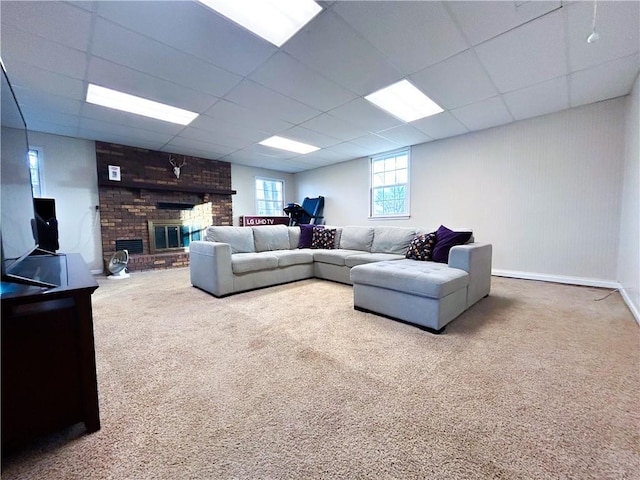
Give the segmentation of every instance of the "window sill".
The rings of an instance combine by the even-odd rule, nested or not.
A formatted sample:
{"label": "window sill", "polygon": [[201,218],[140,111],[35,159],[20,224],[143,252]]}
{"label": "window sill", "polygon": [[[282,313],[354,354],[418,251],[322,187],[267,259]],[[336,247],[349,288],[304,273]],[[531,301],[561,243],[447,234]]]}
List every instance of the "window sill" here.
{"label": "window sill", "polygon": [[409,219],[412,217],[409,215],[391,215],[389,216],[370,216],[369,215],[368,220],[376,221],[395,220],[402,220]]}

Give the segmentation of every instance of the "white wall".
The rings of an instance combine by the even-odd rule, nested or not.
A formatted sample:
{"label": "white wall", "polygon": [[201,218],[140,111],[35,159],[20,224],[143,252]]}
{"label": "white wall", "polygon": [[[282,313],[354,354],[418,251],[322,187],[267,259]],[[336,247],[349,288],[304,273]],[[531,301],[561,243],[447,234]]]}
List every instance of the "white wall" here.
{"label": "white wall", "polygon": [[625,299],[636,319],[640,324],[640,148],[639,144],[640,130],[640,77],[637,77],[631,94],[628,98],[625,135],[624,170],[624,180],[622,190],[621,223],[618,265],[618,279],[622,287],[622,292]]}
{"label": "white wall", "polygon": [[[619,98],[483,131],[419,145],[412,148],[411,216],[409,220],[386,221],[387,224],[436,228],[441,224],[453,227],[472,227],[477,241],[493,243],[494,249],[493,267],[497,274],[608,286],[616,286],[621,203],[626,98]],[[302,197],[312,192],[326,195],[325,222],[329,224],[381,224],[368,218],[368,159],[358,160],[296,174],[297,196]]]}
{"label": "white wall", "polygon": [[55,198],[59,233],[60,253],[80,253],[92,272],[97,273],[103,271],[102,251],[99,219],[95,207],[99,204],[95,149],[96,142],[36,132],[29,132],[30,147],[40,148],[42,152],[41,177],[42,183],[42,197]]}
{"label": "white wall", "polygon": [[[231,169],[232,189],[238,192],[232,196],[233,225],[239,225],[239,218],[245,215],[256,215],[255,180],[255,176],[276,179],[284,181],[284,199],[285,205],[291,202],[295,202],[295,182],[294,175],[287,173],[271,170],[232,164]],[[282,216],[286,215],[283,211]]]}

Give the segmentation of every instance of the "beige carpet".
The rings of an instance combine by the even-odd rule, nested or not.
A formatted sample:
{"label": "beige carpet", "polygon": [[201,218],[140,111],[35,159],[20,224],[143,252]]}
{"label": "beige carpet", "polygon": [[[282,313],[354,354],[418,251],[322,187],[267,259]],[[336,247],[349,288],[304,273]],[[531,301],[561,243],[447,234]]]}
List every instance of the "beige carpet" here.
{"label": "beige carpet", "polygon": [[3,479],[278,479],[282,478],[465,479],[640,479],[640,329],[617,292],[600,301],[606,290],[493,277],[492,294],[449,325],[444,335],[436,336],[404,324],[352,310],[352,287],[319,280],[310,280],[218,299],[190,286],[187,269],[141,273],[119,281],[102,279],[93,299],[102,430],[83,436],[77,426],[4,460]]}

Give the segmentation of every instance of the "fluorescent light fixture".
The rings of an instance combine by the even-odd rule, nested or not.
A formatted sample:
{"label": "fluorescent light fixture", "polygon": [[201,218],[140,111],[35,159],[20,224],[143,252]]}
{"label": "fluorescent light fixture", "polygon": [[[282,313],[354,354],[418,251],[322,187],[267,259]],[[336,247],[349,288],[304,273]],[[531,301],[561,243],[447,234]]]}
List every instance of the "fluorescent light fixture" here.
{"label": "fluorescent light fixture", "polygon": [[280,47],[321,11],[321,7],[314,0],[198,0],[203,4],[275,45]]}
{"label": "fluorescent light fixture", "polygon": [[260,144],[271,147],[289,151],[302,154],[307,154],[319,150],[319,148],[314,146],[282,137],[278,136],[273,136],[258,143]]}
{"label": "fluorescent light fixture", "polygon": [[107,107],[152,118],[182,125],[187,125],[193,121],[199,114],[192,112],[121,92],[92,84],[89,84],[87,92],[86,102]]}
{"label": "fluorescent light fixture", "polygon": [[434,102],[408,81],[405,79],[375,92],[365,97],[369,101],[373,103],[380,108],[405,121],[409,122],[445,111],[441,107]]}

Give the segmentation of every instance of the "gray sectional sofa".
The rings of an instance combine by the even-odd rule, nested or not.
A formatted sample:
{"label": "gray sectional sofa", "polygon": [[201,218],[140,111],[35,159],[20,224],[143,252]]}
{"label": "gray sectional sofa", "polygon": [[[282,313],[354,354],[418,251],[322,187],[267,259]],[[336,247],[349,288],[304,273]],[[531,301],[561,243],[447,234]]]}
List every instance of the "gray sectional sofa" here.
{"label": "gray sectional sofa", "polygon": [[[435,311],[436,319],[421,320],[422,313],[417,310],[414,315],[393,316],[393,312],[377,311],[375,304],[369,305],[366,299],[359,305],[354,296],[354,307],[389,316],[440,332],[446,324],[489,293],[491,272],[491,245],[477,243],[472,240],[468,244],[452,247],[448,264],[405,259],[405,254],[412,240],[420,231],[414,228],[385,226],[368,227],[364,226],[324,227],[336,230],[332,248],[298,248],[301,232],[299,227],[277,225],[252,227],[209,226],[205,232],[205,240],[190,242],[190,276],[192,285],[218,297],[250,290],[314,277],[354,285],[368,296],[374,291],[380,293],[383,289],[389,299],[395,295],[410,296],[429,296],[430,302],[437,306],[451,303],[454,307],[448,306],[444,315],[437,307]],[[399,292],[410,284],[399,279],[395,266],[403,265],[404,272],[419,272],[419,280],[414,279],[410,290]],[[389,265],[386,269],[354,268],[373,264]],[[377,279],[367,280],[372,275]],[[440,286],[433,289],[434,283]]]}

